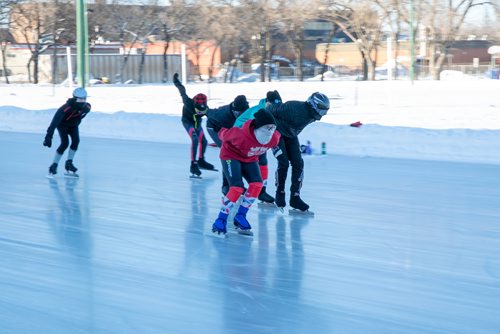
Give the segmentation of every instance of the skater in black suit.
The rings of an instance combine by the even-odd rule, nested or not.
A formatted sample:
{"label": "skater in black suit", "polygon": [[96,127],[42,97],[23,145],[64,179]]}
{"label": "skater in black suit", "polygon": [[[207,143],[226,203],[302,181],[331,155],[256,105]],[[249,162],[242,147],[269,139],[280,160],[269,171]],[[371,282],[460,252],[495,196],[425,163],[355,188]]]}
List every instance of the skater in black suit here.
{"label": "skater in black suit", "polygon": [[289,203],[291,207],[303,211],[307,211],[310,207],[300,198],[300,189],[302,188],[304,163],[302,158],[298,136],[301,131],[309,124],[319,120],[328,112],[330,106],[328,97],[322,93],[316,92],[311,95],[306,101],[290,101],[279,104],[270,104],[265,108],[276,118],[277,129],[281,134],[281,138],[277,147],[273,148],[273,153],[278,161],[278,165],[276,173],[276,193],[275,202],[277,206],[282,208],[286,206],[285,197],[285,183],[289,166],[292,166],[290,194],[290,199]]}
{"label": "skater in black suit", "polygon": [[200,176],[201,172],[200,169],[213,170],[214,166],[205,160],[204,156],[207,146],[207,141],[204,134],[202,126],[202,117],[205,116],[208,108],[207,103],[207,95],[200,93],[191,98],[187,96],[185,88],[179,80],[177,73],[174,73],[173,82],[179,91],[183,101],[182,123],[191,139],[191,158],[190,173],[196,176]]}
{"label": "skater in black suit", "polygon": [[[56,174],[59,161],[67,148],[70,147],[67,159],[65,164],[65,168],[68,173],[76,174],[77,169],[73,164],[73,160],[79,145],[80,140],[79,133],[79,126],[82,119],[91,111],[91,105],[86,102],[87,97],[87,93],[85,89],[80,87],[74,90],[71,98],[68,99],[64,105],[57,110],[47,130],[43,145],[50,148],[52,145],[52,140],[54,132],[57,128],[61,141],[60,146],[57,148],[52,165],[49,168],[49,175],[52,176]],[[71,146],[70,146],[68,137],[71,137]]]}

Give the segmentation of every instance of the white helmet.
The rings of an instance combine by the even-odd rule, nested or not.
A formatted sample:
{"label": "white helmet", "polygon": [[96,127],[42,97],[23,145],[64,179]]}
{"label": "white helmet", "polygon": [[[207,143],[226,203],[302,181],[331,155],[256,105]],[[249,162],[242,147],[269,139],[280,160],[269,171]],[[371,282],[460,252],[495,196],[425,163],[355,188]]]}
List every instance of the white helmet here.
{"label": "white helmet", "polygon": [[77,98],[86,99],[87,97],[87,92],[84,87],[79,87],[75,89],[74,89],[73,93],[73,97]]}

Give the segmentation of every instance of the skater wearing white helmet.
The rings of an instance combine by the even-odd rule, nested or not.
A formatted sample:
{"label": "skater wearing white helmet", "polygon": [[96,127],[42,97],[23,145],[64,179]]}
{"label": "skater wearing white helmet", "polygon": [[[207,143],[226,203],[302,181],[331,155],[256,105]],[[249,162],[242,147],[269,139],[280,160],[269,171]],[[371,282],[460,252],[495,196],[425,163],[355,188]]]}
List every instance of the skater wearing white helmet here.
{"label": "skater wearing white helmet", "polygon": [[[79,87],[74,90],[71,98],[68,99],[65,104],[60,107],[56,112],[47,130],[43,145],[50,148],[52,145],[52,140],[55,129],[57,129],[61,140],[60,146],[56,150],[53,162],[49,168],[49,176],[54,176],[57,172],[57,168],[60,160],[66,149],[70,147],[65,165],[66,172],[73,176],[78,176],[76,173],[77,169],[73,164],[73,159],[77,150],[80,141],[79,134],[79,126],[82,119],[91,111],[91,105],[86,102],[87,94],[85,88]],[[71,138],[71,147],[68,139]]]}

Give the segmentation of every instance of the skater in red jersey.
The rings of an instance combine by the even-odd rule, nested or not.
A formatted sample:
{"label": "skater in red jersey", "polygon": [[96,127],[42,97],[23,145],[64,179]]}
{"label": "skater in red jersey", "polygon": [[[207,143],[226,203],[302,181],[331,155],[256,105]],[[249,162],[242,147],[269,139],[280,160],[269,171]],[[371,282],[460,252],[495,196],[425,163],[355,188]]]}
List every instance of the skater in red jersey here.
{"label": "skater in red jersey", "polygon": [[[223,171],[229,182],[229,192],[224,196],[221,210],[212,227],[212,231],[219,234],[227,232],[226,226],[229,213],[236,204],[242,194],[243,198],[241,203],[234,218],[234,224],[240,234],[252,234],[251,230],[251,226],[246,218],[247,212],[258,196],[262,187],[262,180],[258,164],[259,156],[278,144],[280,135],[276,128],[276,124],[273,116],[268,112],[263,109],[254,114],[254,119],[245,122],[241,128],[235,127],[228,129],[223,127],[218,134],[222,142],[220,155]],[[243,177],[248,183],[248,188],[244,194],[244,190]]]}

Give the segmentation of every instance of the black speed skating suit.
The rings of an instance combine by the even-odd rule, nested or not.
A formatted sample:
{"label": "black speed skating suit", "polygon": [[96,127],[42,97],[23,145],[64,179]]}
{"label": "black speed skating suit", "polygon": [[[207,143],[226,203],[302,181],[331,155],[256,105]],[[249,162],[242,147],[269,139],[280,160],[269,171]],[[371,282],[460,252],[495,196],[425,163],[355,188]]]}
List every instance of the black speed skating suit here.
{"label": "black speed skating suit", "polygon": [[80,141],[78,125],[79,127],[81,120],[91,111],[91,105],[86,102],[76,102],[76,98],[71,98],[57,110],[47,130],[46,138],[52,139],[55,129],[57,129],[61,138],[61,143],[57,150],[58,153],[62,155],[69,145],[69,140],[68,136],[71,137],[71,144],[70,149],[76,151]]}
{"label": "black speed skating suit", "polygon": [[292,196],[298,196],[302,187],[304,163],[301,154],[298,136],[303,129],[308,125],[321,118],[308,103],[300,101],[290,101],[280,104],[272,104],[266,108],[275,118],[278,130],[281,136],[278,146],[272,150],[278,161],[278,165],[276,175],[276,189],[277,199],[280,192],[283,199],[285,190],[285,183],[289,166],[292,165],[291,184],[290,190]]}
{"label": "black speed skating suit", "polygon": [[202,124],[202,118],[206,114],[203,112],[197,112],[195,108],[195,104],[193,99],[187,96],[185,88],[175,75],[173,81],[179,92],[183,100],[182,119],[182,123],[191,139],[192,144],[191,147],[191,161],[203,160],[207,145],[207,141],[204,135]]}

